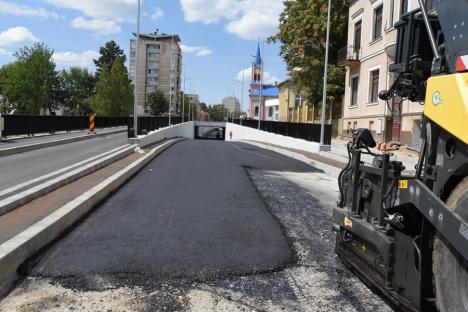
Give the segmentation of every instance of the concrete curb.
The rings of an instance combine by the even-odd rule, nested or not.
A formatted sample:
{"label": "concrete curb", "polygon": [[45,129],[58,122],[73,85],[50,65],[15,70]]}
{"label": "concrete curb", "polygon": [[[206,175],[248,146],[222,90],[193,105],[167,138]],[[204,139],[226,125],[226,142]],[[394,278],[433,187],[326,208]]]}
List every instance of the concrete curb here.
{"label": "concrete curb", "polygon": [[136,146],[130,145],[129,146],[110,155],[108,155],[101,159],[96,160],[88,164],[73,170],[69,172],[23,191],[19,193],[0,200],[0,216],[30,201],[46,194],[54,190],[72,182],[80,178],[104,167],[133,153]]}
{"label": "concrete curb", "polygon": [[30,144],[21,146],[8,148],[4,149],[0,149],[0,157],[14,154],[26,152],[39,149],[60,145],[67,144],[80,141],[87,140],[95,138],[125,132],[128,130],[116,130],[102,133],[97,133],[93,135],[86,135],[63,139],[52,141],[43,142],[34,144]]}
{"label": "concrete curb", "polygon": [[182,139],[175,139],[170,141],[152,149],[149,153],[113,175],[78,197],[72,201],[36,223],[26,230],[0,245],[0,293],[6,290],[8,286],[16,277],[16,273],[19,266],[26,260],[32,256],[41,249],[56,239],[67,229],[87,213],[97,204],[116,190],[153,159],[165,150]]}
{"label": "concrete curb", "polygon": [[315,168],[322,170],[326,174],[332,177],[337,178],[342,169],[329,165],[309,158],[299,153],[294,152],[287,150],[259,143],[245,140],[240,140],[239,142],[247,143],[256,146],[269,150],[274,151],[280,154],[287,156],[305,163]]}

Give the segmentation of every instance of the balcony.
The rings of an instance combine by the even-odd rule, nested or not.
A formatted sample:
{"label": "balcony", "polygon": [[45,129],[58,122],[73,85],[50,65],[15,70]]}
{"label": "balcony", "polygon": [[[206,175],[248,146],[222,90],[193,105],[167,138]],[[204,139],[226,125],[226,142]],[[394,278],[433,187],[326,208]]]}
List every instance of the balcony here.
{"label": "balcony", "polygon": [[337,65],[339,66],[346,67],[344,66],[351,67],[357,66],[360,64],[360,60],[362,56],[362,51],[360,47],[359,48],[352,46],[348,46],[343,48],[342,48],[338,51],[337,60]]}

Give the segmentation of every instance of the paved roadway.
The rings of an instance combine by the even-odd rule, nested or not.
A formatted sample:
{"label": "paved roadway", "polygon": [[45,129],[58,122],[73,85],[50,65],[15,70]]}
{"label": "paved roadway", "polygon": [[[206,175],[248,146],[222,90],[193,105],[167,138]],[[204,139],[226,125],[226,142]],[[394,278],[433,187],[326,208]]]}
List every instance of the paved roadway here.
{"label": "paved roadway", "polygon": [[97,137],[92,139],[61,145],[0,157],[0,191],[7,188],[62,168],[121,146],[127,144],[127,132],[107,136]]}
{"label": "paved roadway", "polygon": [[229,143],[221,141],[199,140],[178,143],[155,159],[111,197],[106,200],[68,233],[42,253],[29,261],[20,270],[22,279],[11,293],[0,304],[0,311],[258,311],[391,311],[388,307],[345,269],[341,266],[334,253],[334,235],[331,230],[330,214],[338,193],[335,180],[296,160],[243,143]]}
{"label": "paved roadway", "polygon": [[[0,138],[0,149],[3,149],[16,147],[33,144],[37,144],[47,142],[77,137],[89,135],[88,130],[81,130],[79,131],[74,131],[66,133],[62,132],[53,135],[45,134],[39,134],[35,136],[31,137],[25,136],[24,135],[18,136],[13,136],[7,137],[7,141]],[[114,127],[112,128],[108,128],[96,129],[97,133],[101,133],[114,132],[120,130],[126,131],[127,127]]]}

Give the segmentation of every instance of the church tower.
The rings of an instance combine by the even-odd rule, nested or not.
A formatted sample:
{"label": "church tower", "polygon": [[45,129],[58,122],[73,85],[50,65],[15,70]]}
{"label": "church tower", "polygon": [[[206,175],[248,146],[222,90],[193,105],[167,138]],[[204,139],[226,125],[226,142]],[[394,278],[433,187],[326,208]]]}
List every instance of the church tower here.
{"label": "church tower", "polygon": [[258,85],[261,83],[262,79],[262,74],[263,76],[262,69],[262,60],[260,50],[260,46],[258,43],[257,50],[255,61],[252,65],[252,80],[251,84],[254,85]]}

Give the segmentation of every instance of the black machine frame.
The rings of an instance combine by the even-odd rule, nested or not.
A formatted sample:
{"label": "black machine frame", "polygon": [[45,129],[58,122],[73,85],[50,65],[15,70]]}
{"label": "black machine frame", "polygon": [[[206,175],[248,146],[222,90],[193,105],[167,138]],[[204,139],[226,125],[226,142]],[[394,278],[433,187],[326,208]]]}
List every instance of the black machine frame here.
{"label": "black machine frame", "polygon": [[[333,229],[337,233],[336,250],[346,265],[385,296],[394,305],[408,311],[430,311],[435,309],[432,279],[432,246],[435,235],[441,236],[463,259],[468,260],[468,223],[448,207],[445,202],[453,188],[468,172],[468,150],[467,145],[453,137],[431,121],[424,118],[423,145],[415,175],[411,176],[402,175],[404,168],[400,162],[390,161],[390,153],[375,154],[369,151],[366,144],[355,140],[349,144],[350,162],[339,177],[341,198],[333,212]],[[363,153],[375,155],[374,165],[370,166],[363,164],[360,157]],[[445,155],[443,159],[435,155]],[[359,132],[367,131],[361,128]]]}

